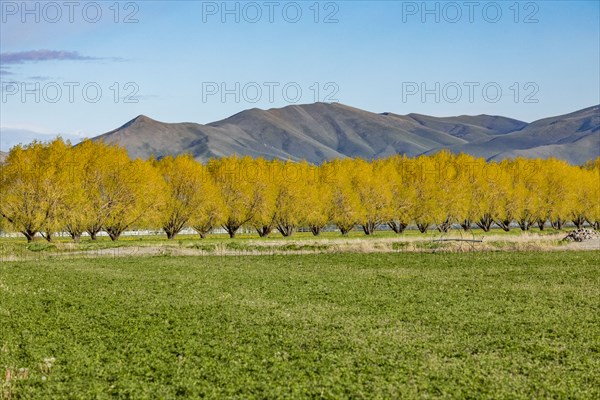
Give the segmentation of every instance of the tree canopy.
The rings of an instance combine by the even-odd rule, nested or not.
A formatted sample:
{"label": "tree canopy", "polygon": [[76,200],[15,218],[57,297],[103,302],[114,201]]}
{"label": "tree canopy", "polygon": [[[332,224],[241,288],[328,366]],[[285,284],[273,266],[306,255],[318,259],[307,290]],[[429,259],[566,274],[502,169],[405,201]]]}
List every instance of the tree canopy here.
{"label": "tree canopy", "polygon": [[336,226],[343,235],[358,226],[368,235],[384,224],[399,234],[412,223],[423,233],[432,228],[445,232],[454,224],[467,230],[477,226],[486,231],[495,225],[507,231],[515,226],[528,231],[532,226],[561,228],[569,221],[579,227],[585,224],[600,228],[600,158],[577,167],[557,159],[516,159],[493,162],[463,154],[456,155],[446,151],[414,158],[398,155],[376,160],[348,159],[332,160],[317,166],[308,163],[235,156],[211,160],[206,165],[196,162],[191,155],[170,156],[157,160],[132,160],[122,147],[87,140],[75,146],[58,139],[48,143],[34,142],[30,145],[14,147],[0,168],[0,223],[3,229],[20,232],[30,241],[38,234],[50,241],[56,232],[66,232],[77,242],[86,231],[93,240],[103,230],[115,241],[127,229],[162,229],[170,240],[185,228],[193,228],[203,238],[215,227],[223,227],[233,238],[242,226],[255,229],[261,237],[275,230],[288,237],[303,226],[317,236],[326,225]]}

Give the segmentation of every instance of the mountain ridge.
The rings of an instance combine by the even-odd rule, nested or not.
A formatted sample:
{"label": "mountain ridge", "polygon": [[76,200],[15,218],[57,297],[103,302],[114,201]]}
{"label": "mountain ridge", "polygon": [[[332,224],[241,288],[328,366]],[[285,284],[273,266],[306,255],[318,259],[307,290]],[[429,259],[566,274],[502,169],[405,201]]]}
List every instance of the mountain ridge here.
{"label": "mountain ridge", "polygon": [[132,157],[147,158],[190,153],[199,161],[236,154],[257,157],[303,160],[316,164],[333,158],[358,157],[369,159],[384,157],[399,153],[414,157],[446,149],[456,153],[462,152],[492,160],[497,160],[519,156],[545,158],[555,155],[574,164],[583,164],[589,157],[600,156],[600,106],[594,106],[559,116],[548,117],[529,123],[497,115],[465,115],[446,117],[436,117],[413,113],[402,115],[389,112],[375,113],[338,103],[313,103],[266,109],[253,108],[241,111],[227,118],[206,124],[190,122],[174,123],[162,122],[141,114],[118,128],[92,139],[123,145]]}

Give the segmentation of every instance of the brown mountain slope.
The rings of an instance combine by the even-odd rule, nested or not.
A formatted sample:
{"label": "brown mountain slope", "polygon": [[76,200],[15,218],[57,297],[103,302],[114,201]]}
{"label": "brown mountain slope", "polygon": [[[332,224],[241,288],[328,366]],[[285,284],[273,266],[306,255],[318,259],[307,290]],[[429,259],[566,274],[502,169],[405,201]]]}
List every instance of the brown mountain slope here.
{"label": "brown mountain slope", "polygon": [[503,117],[486,115],[470,116],[446,117],[438,118],[424,115],[414,114],[410,114],[407,116],[428,127],[443,131],[468,142],[486,141],[495,136],[504,134],[520,130],[527,126],[525,122]]}
{"label": "brown mountain slope", "polygon": [[318,103],[267,110],[252,109],[244,111],[224,120],[205,125],[190,123],[168,124],[140,116],[117,129],[93,139],[112,143],[116,142],[127,148],[131,156],[146,158],[152,155],[159,157],[169,154],[192,153],[198,160],[205,161],[211,157],[234,154],[298,160],[303,159],[317,163],[327,159],[350,156],[367,158],[380,157],[398,153],[418,155],[434,147],[463,144],[467,142],[445,132],[425,127],[410,118],[377,114],[338,104]]}
{"label": "brown mountain slope", "polygon": [[456,146],[450,146],[452,151],[479,155],[489,159],[497,159],[512,158],[516,156],[545,158],[554,156],[568,161],[575,164],[581,164],[589,159],[600,155],[600,106],[594,106],[575,112],[560,116],[542,119],[531,123],[522,129],[499,136],[493,137],[486,141],[478,141]]}
{"label": "brown mountain slope", "polygon": [[197,160],[205,161],[212,157],[227,156],[233,154],[297,160],[303,159],[315,163],[338,157],[378,158],[398,153],[414,156],[446,148],[456,152],[464,152],[488,158],[501,158],[519,155],[543,156],[547,154],[555,154],[574,163],[584,163],[591,155],[600,153],[594,146],[600,134],[598,107],[593,107],[563,116],[544,119],[530,124],[505,117],[481,115],[437,118],[418,114],[400,115],[389,113],[378,114],[339,104],[314,103],[267,110],[253,109],[243,111],[226,119],[205,125],[193,123],[163,123],[141,115],[116,130],[94,138],[125,146],[132,157],[148,158],[153,155],[159,158],[169,154],[192,153]]}

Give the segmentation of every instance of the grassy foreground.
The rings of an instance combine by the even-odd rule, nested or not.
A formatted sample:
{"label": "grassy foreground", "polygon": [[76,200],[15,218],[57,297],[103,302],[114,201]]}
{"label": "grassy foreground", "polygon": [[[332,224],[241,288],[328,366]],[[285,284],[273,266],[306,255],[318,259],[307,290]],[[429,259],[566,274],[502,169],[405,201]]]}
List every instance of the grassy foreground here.
{"label": "grassy foreground", "polygon": [[435,397],[458,398],[600,398],[600,251],[551,253],[373,254],[326,254],[244,257],[160,257],[9,262],[0,264],[0,382],[4,398],[60,399],[65,398],[173,398],[178,397],[245,398],[399,398]]}
{"label": "grassy foreground", "polygon": [[[283,237],[275,232],[268,237],[260,238],[254,233],[240,233],[234,240],[223,234],[211,234],[207,239],[201,239],[196,235],[178,235],[175,240],[167,240],[163,234],[139,236],[124,236],[114,242],[102,235],[95,242],[84,236],[80,243],[73,243],[70,238],[56,236],[51,244],[40,238],[29,244],[22,236],[0,238],[0,261],[42,261],[49,257],[60,258],[84,258],[133,256],[137,257],[162,255],[183,256],[231,255],[236,256],[258,255],[354,252],[422,252],[445,251],[463,252],[478,251],[541,251],[567,249],[567,243],[562,241],[567,232],[547,228],[542,231],[535,229],[525,232],[514,229],[507,233],[499,229],[494,229],[487,233],[475,228],[469,233],[454,229],[447,233],[441,233],[436,230],[430,230],[424,234],[412,229],[396,234],[391,231],[378,231],[368,237],[357,230],[351,231],[346,237],[337,232],[325,232],[316,237],[308,232],[298,232],[290,237]],[[453,242],[435,242],[441,239],[483,240],[481,243]],[[600,249],[600,243],[595,243],[591,247]]]}

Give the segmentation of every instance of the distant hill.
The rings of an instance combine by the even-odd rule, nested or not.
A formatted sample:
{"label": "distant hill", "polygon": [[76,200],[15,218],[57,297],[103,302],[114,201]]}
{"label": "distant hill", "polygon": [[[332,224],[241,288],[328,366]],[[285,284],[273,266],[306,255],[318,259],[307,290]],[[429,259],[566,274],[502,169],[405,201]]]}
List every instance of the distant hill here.
{"label": "distant hill", "polygon": [[491,159],[500,159],[518,156],[543,158],[555,155],[577,165],[600,155],[600,106],[595,106],[566,115],[543,119],[529,124],[525,122],[500,116],[481,115],[477,116],[437,117],[416,114],[400,115],[389,113],[378,114],[336,103],[314,103],[267,110],[253,109],[243,111],[223,120],[204,125],[193,123],[163,123],[142,115],[114,130],[93,139],[123,145],[132,157],[146,158],[189,153],[201,161],[234,154],[307,161],[315,163],[338,157],[359,157],[367,159],[383,157],[398,153],[414,156],[446,149],[456,152],[463,152]]}
{"label": "distant hill", "polygon": [[4,162],[6,158],[8,155],[9,154],[1,151],[0,152],[0,163]]}
{"label": "distant hill", "polygon": [[547,158],[551,156],[564,159],[577,164],[581,164],[589,159],[600,156],[600,106],[595,106],[562,116],[547,118],[533,122],[518,130],[481,142],[473,142],[463,145],[451,146],[451,151],[475,154],[490,159],[498,159],[513,158],[517,156]]}

